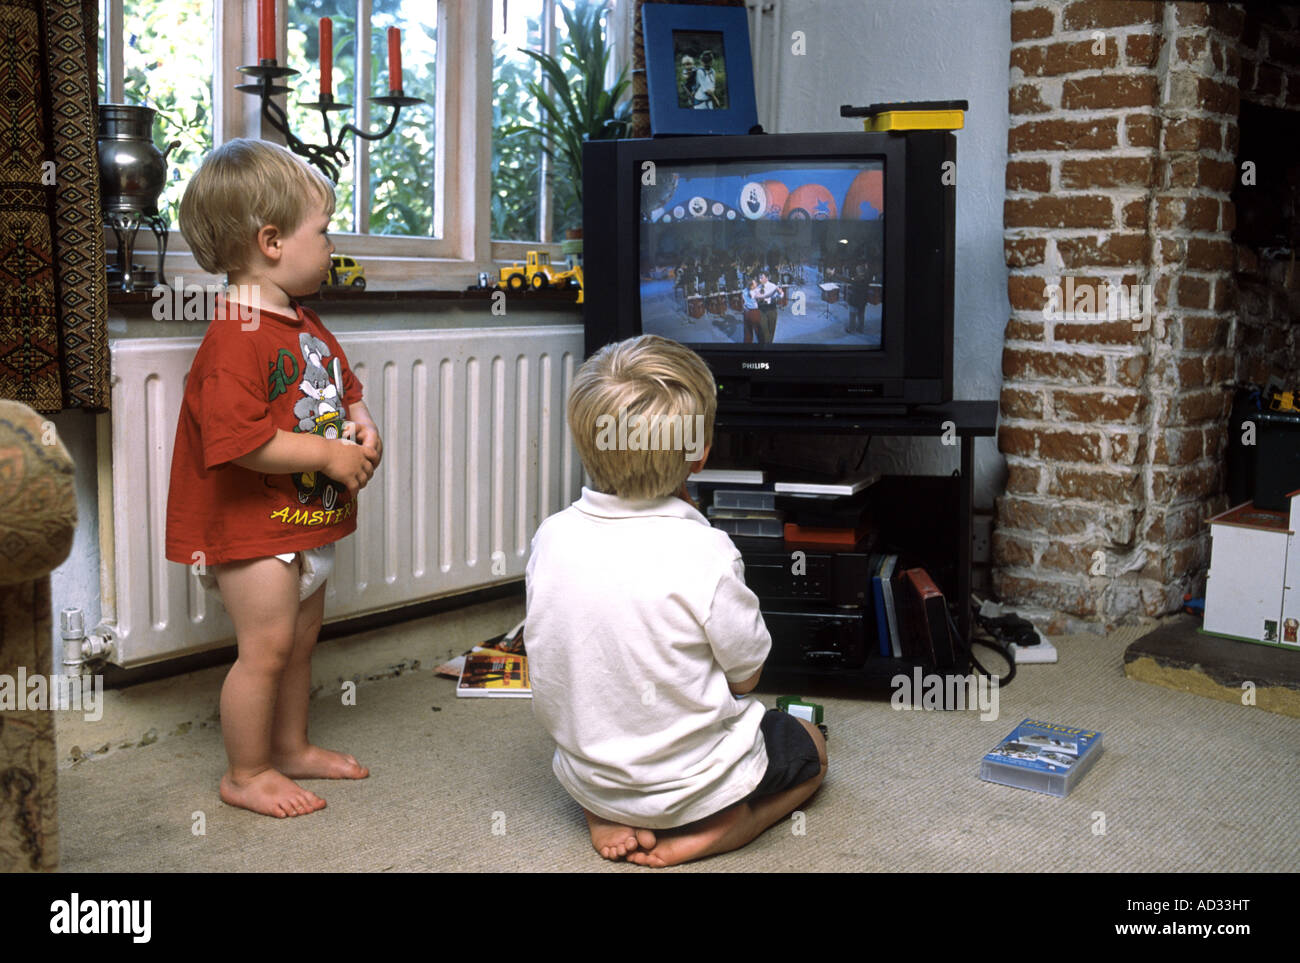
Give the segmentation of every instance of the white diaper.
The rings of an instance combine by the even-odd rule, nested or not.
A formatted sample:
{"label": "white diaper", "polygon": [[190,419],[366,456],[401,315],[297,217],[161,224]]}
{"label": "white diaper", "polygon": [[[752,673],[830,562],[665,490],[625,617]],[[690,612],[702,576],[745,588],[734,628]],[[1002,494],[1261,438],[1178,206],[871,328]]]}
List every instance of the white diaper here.
{"label": "white diaper", "polygon": [[[304,601],[320,589],[332,573],[335,555],[335,544],[331,543],[324,546],[295,553],[280,554],[275,557],[290,565],[298,564],[300,558],[299,600]],[[210,570],[196,577],[204,589],[219,594],[218,584],[213,572]]]}

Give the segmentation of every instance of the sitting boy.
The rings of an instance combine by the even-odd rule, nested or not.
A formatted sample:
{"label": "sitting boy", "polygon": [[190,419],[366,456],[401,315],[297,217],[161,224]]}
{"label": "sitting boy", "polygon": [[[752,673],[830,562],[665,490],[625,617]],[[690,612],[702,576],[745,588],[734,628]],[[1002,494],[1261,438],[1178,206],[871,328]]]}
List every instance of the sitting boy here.
{"label": "sitting boy", "polygon": [[167,510],[166,557],[194,567],[206,587],[216,586],[237,633],[238,656],[221,689],[220,716],[229,765],[218,790],[225,803],[282,818],[318,811],[326,801],[293,782],[301,778],[365,778],[369,773],[354,757],[311,745],[307,736],[312,652],[322,620],[325,582],[332,567],[334,542],[356,529],[356,492],[368,483],[379,462],[383,445],[341,348],[313,312],[290,299],[316,292],[330,270],[333,247],[326,232],[335,205],[332,184],[284,149],[261,141],[231,140],[208,155],[188,185],[180,207],[180,226],[203,270],[228,276],[229,292],[220,300],[188,374],[176,433]]}
{"label": "sitting boy", "polygon": [[755,596],[744,584],[741,556],[726,534],[711,527],[686,498],[685,482],[707,459],[716,408],[715,383],[702,358],[674,341],[647,335],[602,348],[577,372],[568,401],[567,420],[594,488],[538,527],[527,568],[526,638],[535,714],[557,743],[552,770],[586,814],[593,846],[603,857],[661,867],[740,848],[810,798],[826,774],[825,740],[814,726],[743,697],[756,686],[771,643]]}

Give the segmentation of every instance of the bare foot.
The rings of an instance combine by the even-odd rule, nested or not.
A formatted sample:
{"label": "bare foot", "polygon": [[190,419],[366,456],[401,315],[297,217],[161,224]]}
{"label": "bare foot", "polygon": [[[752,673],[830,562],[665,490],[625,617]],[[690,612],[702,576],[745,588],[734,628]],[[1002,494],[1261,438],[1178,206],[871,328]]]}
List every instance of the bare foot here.
{"label": "bare foot", "polygon": [[361,765],[353,756],[328,750],[312,745],[308,745],[301,750],[291,753],[274,754],[272,761],[276,768],[287,776],[299,779],[313,778],[336,779],[363,779],[368,777],[369,769]]}
{"label": "bare foot", "polygon": [[604,858],[612,860],[621,860],[640,847],[648,850],[656,845],[656,836],[651,830],[634,828],[627,825],[606,820],[584,809],[588,822],[593,847]]}
{"label": "bare foot", "polygon": [[221,779],[219,789],[220,798],[228,804],[263,814],[282,818],[308,814],[325,808],[326,802],[315,794],[299,786],[282,773],[273,768],[269,768],[244,780],[236,780],[229,771]]}
{"label": "bare foot", "polygon": [[744,844],[753,823],[753,813],[747,802],[732,806],[710,817],[677,830],[664,831],[658,836],[657,844],[642,851],[633,852],[626,856],[628,860],[642,866],[661,868],[724,852]]}

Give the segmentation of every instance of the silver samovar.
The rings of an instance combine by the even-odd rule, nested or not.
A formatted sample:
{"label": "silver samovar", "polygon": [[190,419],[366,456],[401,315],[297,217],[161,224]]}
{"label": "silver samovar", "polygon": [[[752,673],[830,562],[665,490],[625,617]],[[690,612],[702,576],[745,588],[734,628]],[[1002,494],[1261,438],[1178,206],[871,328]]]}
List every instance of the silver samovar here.
{"label": "silver samovar", "polygon": [[[172,141],[163,152],[153,144],[152,133],[155,110],[139,105],[99,104],[97,140],[102,206],[106,224],[113,229],[117,241],[118,263],[108,268],[108,285],[127,292],[135,290],[137,285],[151,287],[156,283],[165,283],[164,264],[169,221],[159,210],[157,201],[166,184],[166,157],[181,141]],[[136,234],[142,222],[148,226],[157,240],[158,264],[156,273],[136,268],[132,262]]]}

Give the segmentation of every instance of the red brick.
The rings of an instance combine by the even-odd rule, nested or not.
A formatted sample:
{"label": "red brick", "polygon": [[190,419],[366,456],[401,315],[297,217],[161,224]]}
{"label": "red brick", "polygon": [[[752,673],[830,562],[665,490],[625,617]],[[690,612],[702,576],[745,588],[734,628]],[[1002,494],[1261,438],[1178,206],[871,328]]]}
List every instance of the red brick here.
{"label": "red brick", "polygon": [[1148,213],[1148,203],[1146,199],[1138,199],[1127,203],[1123,206],[1121,214],[1121,223],[1124,228],[1141,228],[1146,226]]}
{"label": "red brick", "polygon": [[1154,147],[1156,143],[1157,119],[1149,114],[1130,114],[1125,116],[1125,136],[1128,147]]}
{"label": "red brick", "polygon": [[1010,268],[1019,268],[1040,265],[1045,261],[1046,238],[1034,238],[1012,239],[1004,239],[1004,251],[1006,265]]}
{"label": "red brick", "polygon": [[1008,473],[1006,487],[1008,493],[1019,493],[1032,494],[1038,491],[1043,474],[1043,470],[1036,466],[1012,463],[1008,463]]}
{"label": "red brick", "polygon": [[1027,122],[1010,128],[1008,139],[1008,151],[1012,154],[1043,150],[1065,150],[1108,149],[1117,146],[1117,120],[1112,117],[1086,121],[1075,121],[1059,119]]}
{"label": "red brick", "polygon": [[1062,32],[1143,24],[1161,23],[1161,10],[1162,4],[1151,0],[1080,0],[1067,6],[1062,17]]}
{"label": "red brick", "polygon": [[1099,463],[1101,459],[1101,435],[1096,432],[1043,431],[1039,434],[1038,443],[1039,457],[1053,462],[1084,462]]}
{"label": "red brick", "polygon": [[1047,298],[1045,291],[1048,282],[1040,276],[1009,274],[1007,287],[1010,304],[1014,310],[1042,311],[1047,304]]}
{"label": "red brick", "polygon": [[1046,103],[1042,100],[1041,91],[1035,84],[1021,84],[1010,89],[1008,97],[1009,111],[1012,115],[1025,114],[1044,113],[1053,109],[1053,105]]}
{"label": "red brick", "polygon": [[1063,85],[1062,106],[1066,109],[1090,110],[1129,107],[1154,106],[1157,102],[1157,91],[1156,78],[1150,74],[1138,75],[1111,75],[1067,80]]}
{"label": "red brick", "polygon": [[1049,494],[1103,503],[1126,504],[1133,501],[1139,487],[1140,478],[1133,470],[1103,470],[1076,468],[1061,468],[1056,471],[1054,480],[1049,487]]}
{"label": "red brick", "polygon": [[1200,430],[1174,429],[1167,429],[1157,434],[1152,460],[1153,464],[1178,466],[1188,464],[1201,458],[1203,451],[1203,442]]}
{"label": "red brick", "polygon": [[1118,59],[1117,44],[1107,43],[1103,54],[1093,54],[1093,40],[1067,43],[1063,42],[1047,45],[1012,47],[1010,65],[1012,69],[1020,69],[1027,76],[1056,76],[1080,71],[1108,69],[1116,66]]}
{"label": "red brick", "polygon": [[1143,432],[1116,432],[1108,435],[1111,453],[1111,462],[1118,465],[1131,466],[1136,463],[1140,454],[1145,451],[1147,434]]}
{"label": "red brick", "polygon": [[1221,161],[1202,156],[1199,160],[1197,177],[1199,185],[1208,189],[1225,193],[1230,193],[1234,188],[1236,169],[1233,163],[1226,161]]}
{"label": "red brick", "polygon": [[1177,38],[1175,48],[1178,59],[1187,62],[1193,62],[1206,55],[1209,48],[1208,38],[1202,34],[1197,35],[1184,35]]}
{"label": "red brick", "polygon": [[1180,118],[1169,123],[1165,129],[1165,150],[1204,150],[1217,151],[1221,148],[1220,122],[1204,118]]}
{"label": "red brick", "polygon": [[1048,351],[1013,348],[1005,348],[1002,357],[1003,374],[1006,379],[1016,381],[1030,381],[1045,380],[1057,382],[1084,384],[1099,384],[1105,376],[1105,359],[1099,356],[1078,354],[1061,350]]}
{"label": "red brick", "polygon": [[1226,276],[1216,280],[1214,287],[1214,293],[1211,304],[1212,311],[1226,311],[1234,307],[1236,303],[1236,285],[1232,277]]}
{"label": "red brick", "polygon": [[1131,423],[1141,417],[1146,407],[1146,399],[1142,394],[1133,392],[1069,391],[1057,389],[1053,394],[1056,417],[1061,420],[1088,423]]}
{"label": "red brick", "polygon": [[1054,33],[1054,17],[1051,10],[1040,7],[1025,9],[1013,9],[1011,15],[1011,37],[1013,44],[1028,39],[1048,37]]}
{"label": "red brick", "polygon": [[1022,227],[1066,228],[1110,228],[1114,220],[1113,201],[1108,197],[1097,195],[1069,197],[1048,197],[1029,199],[1008,198],[1004,203],[1004,224],[1007,228]]}
{"label": "red brick", "polygon": [[1046,193],[1050,191],[1050,164],[1039,161],[1009,161],[1006,166],[1006,190],[1011,191],[1031,191]]}
{"label": "red brick", "polygon": [[1079,160],[1069,159],[1061,161],[1060,184],[1062,188],[1123,187],[1147,187],[1152,184],[1154,176],[1154,158],[1148,157],[1099,157]]}
{"label": "red brick", "polygon": [[1183,337],[1181,347],[1185,350],[1200,351],[1218,349],[1226,343],[1227,321],[1221,317],[1189,317],[1182,320]]}
{"label": "red brick", "polygon": [[1166,154],[1167,159],[1163,184],[1166,188],[1192,188],[1198,186],[1199,166],[1199,155],[1189,152]]}
{"label": "red brick", "polygon": [[1037,434],[1033,429],[1013,427],[1003,424],[998,428],[998,450],[1004,454],[1031,457],[1036,455]]}
{"label": "red brick", "polygon": [[1147,259],[1147,236],[1141,233],[1110,234],[1104,241],[1096,237],[1063,238],[1057,239],[1057,249],[1064,265],[1068,268],[1088,266],[1119,267],[1143,264]]}
{"label": "red brick", "polygon": [[1225,417],[1230,399],[1226,391],[1218,388],[1208,388],[1203,390],[1193,391],[1180,398],[1175,407],[1179,424],[1190,424],[1221,419]]}
{"label": "red brick", "polygon": [[1002,567],[1033,567],[1035,563],[1033,545],[1028,539],[1008,533],[999,528],[993,532],[991,548],[993,564]]}
{"label": "red brick", "polygon": [[1206,366],[1206,359],[1199,357],[1186,357],[1176,363],[1179,387],[1185,390],[1203,388],[1208,384]]}
{"label": "red brick", "polygon": [[1131,320],[1118,320],[1075,323],[1057,323],[1053,329],[1054,342],[1070,344],[1136,344],[1144,339],[1144,333],[1137,330],[1138,322]]}
{"label": "red brick", "polygon": [[1000,398],[1000,413],[1005,418],[1041,419],[1044,409],[1043,400],[1039,392],[1025,391],[1008,388],[1002,388]]}
{"label": "red brick", "polygon": [[1222,484],[1221,479],[1222,465],[1214,464],[1195,468],[1185,467],[1175,467],[1168,469],[1153,468],[1151,472],[1151,482],[1152,496],[1155,501],[1168,503],[1180,500],[1205,497],[1221,490]]}
{"label": "red brick", "polygon": [[1199,106],[1208,112],[1229,115],[1235,117],[1239,114],[1240,93],[1237,87],[1232,84],[1219,82],[1207,77],[1199,77],[1198,84]]}
{"label": "red brick", "polygon": [[1203,278],[1184,275],[1178,279],[1178,304],[1182,307],[1197,309],[1208,309],[1210,302],[1210,282]]}
{"label": "red brick", "polygon": [[1163,45],[1163,38],[1158,35],[1148,34],[1131,34],[1126,37],[1125,46],[1125,55],[1126,63],[1131,66],[1152,67],[1157,63],[1160,50]]}
{"label": "red brick", "polygon": [[1188,2],[1184,0],[1174,5],[1177,13],[1177,22],[1179,26],[1210,26],[1209,4],[1201,2]]}
{"label": "red brick", "polygon": [[995,570],[993,574],[994,591],[1003,602],[1012,605],[1035,604],[1083,618],[1094,618],[1097,614],[1096,594],[1085,582],[1052,580],[1011,576],[1000,570]]}
{"label": "red brick", "polygon": [[1225,239],[1209,239],[1194,237],[1187,240],[1186,266],[1191,271],[1231,271],[1234,262],[1232,243]]}
{"label": "red brick", "polygon": [[1027,321],[1016,319],[1010,319],[1004,333],[1004,340],[1009,342],[1014,341],[1024,341],[1041,342],[1045,340],[1043,320]]}

